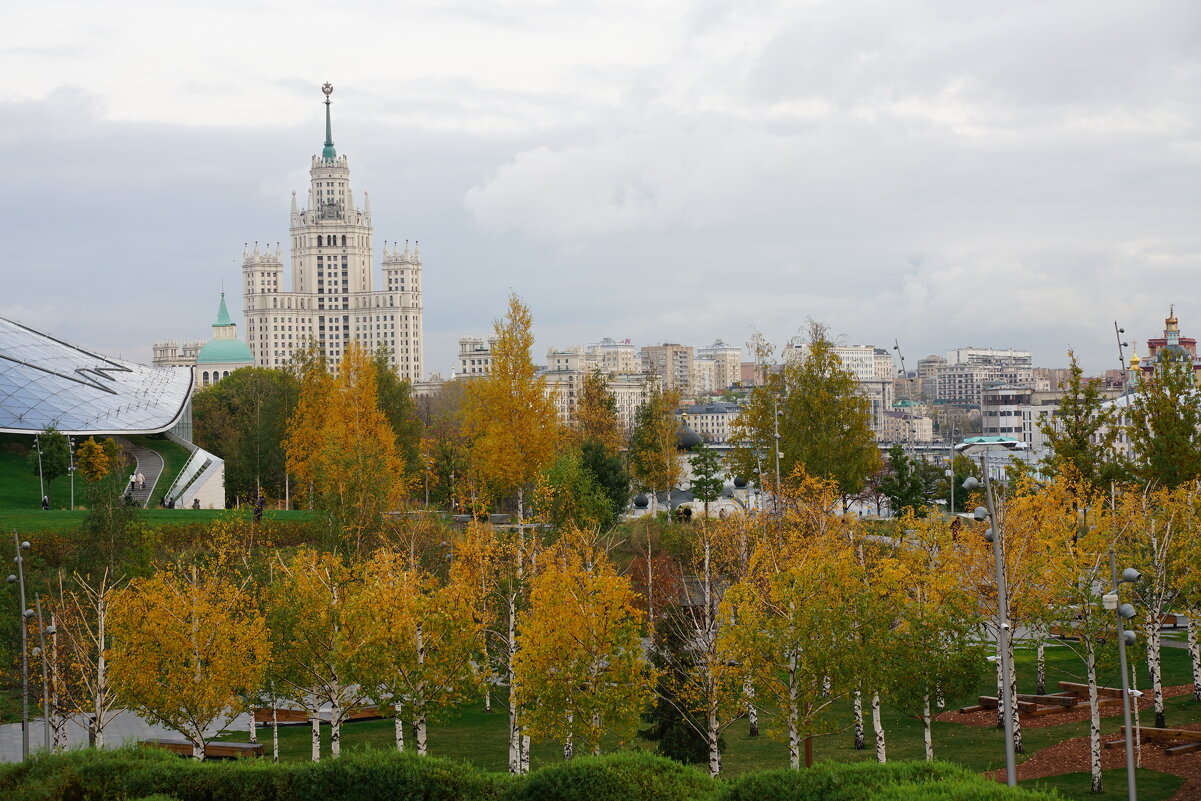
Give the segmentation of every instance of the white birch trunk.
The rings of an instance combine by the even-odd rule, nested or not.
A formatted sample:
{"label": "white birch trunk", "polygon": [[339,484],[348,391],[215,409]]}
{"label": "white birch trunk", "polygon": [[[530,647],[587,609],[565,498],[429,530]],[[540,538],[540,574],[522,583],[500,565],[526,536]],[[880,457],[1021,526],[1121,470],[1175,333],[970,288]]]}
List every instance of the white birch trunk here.
{"label": "white birch trunk", "polygon": [[1041,636],[1038,637],[1037,650],[1036,683],[1036,692],[1040,695],[1045,694],[1046,679],[1045,646],[1044,641]]}
{"label": "white birch trunk", "polygon": [[923,709],[922,713],[923,731],[923,739],[925,751],[925,757],[927,761],[933,761],[934,755],[932,740],[932,719],[930,699],[928,694],[923,694]]}
{"label": "white birch trunk", "polygon": [[647,609],[648,628],[654,629],[654,622],[653,589],[653,565],[651,548],[649,523],[648,522],[647,535],[646,564]]}
{"label": "white birch trunk", "polygon": [[563,745],[563,760],[569,760],[573,758],[573,731],[574,715],[570,712],[566,714],[567,726],[567,730]]}
{"label": "white birch trunk", "polygon": [[275,698],[272,698],[272,734],[273,756],[273,762],[279,763],[279,738],[278,717]]}
{"label": "white birch trunk", "polygon": [[759,733],[758,716],[756,702],[756,693],[754,685],[748,676],[744,681],[743,689],[744,695],[747,699],[746,707],[748,720],[749,729],[748,733],[750,737],[757,737]]}
{"label": "white birch trunk", "polygon": [[1003,729],[1005,724],[1004,719],[1004,710],[1002,702],[1004,681],[1002,670],[1002,656],[999,636],[996,641],[996,658],[995,663],[997,708],[996,706],[997,729]]}
{"label": "white birch trunk", "polygon": [[193,749],[192,758],[197,761],[203,761],[205,758],[205,743],[202,733],[198,740],[193,742]]}
{"label": "white birch trunk", "polygon": [[340,756],[340,731],[342,720],[342,710],[338,705],[334,705],[331,714],[331,736],[330,740],[331,746],[331,758],[337,758]]}
{"label": "white birch trunk", "polygon": [[880,711],[880,700],[879,693],[874,691],[872,695],[871,707],[872,709],[872,723],[876,741],[876,758],[878,763],[886,763],[886,751],[885,734],[881,724]]}
{"label": "white birch trunk", "polygon": [[1193,691],[1194,701],[1201,703],[1201,644],[1199,644],[1197,629],[1201,622],[1198,618],[1198,610],[1190,609],[1188,616],[1188,622],[1186,632],[1186,640],[1191,662],[1193,682]]}
{"label": "white birch trunk", "polygon": [[320,762],[320,746],[321,742],[320,731],[320,720],[318,710],[313,710],[310,717],[311,729],[311,762]]}
{"label": "white birch trunk", "polygon": [[1007,638],[1009,684],[1013,737],[1014,753],[1019,754],[1024,753],[1021,724],[1017,699],[1017,690],[1016,667],[1014,659],[1014,650],[1013,637]]}
{"label": "white birch trunk", "polygon": [[707,713],[706,728],[707,741],[709,756],[709,772],[711,777],[717,777],[721,770],[721,754],[719,744],[720,733],[716,711],[712,706]]}
{"label": "white birch trunk", "polygon": [[1099,700],[1097,686],[1095,656],[1091,642],[1086,645],[1086,662],[1089,702],[1090,723],[1089,732],[1091,788],[1091,793],[1102,793],[1100,721]]}
{"label": "white birch trunk", "polygon": [[426,714],[423,710],[416,717],[414,722],[417,754],[422,757],[427,755],[427,718]]}
{"label": "white birch trunk", "polygon": [[520,734],[517,723],[517,710],[514,661],[516,650],[515,624],[516,610],[516,596],[510,595],[508,599],[508,614],[507,667],[509,690],[509,768],[511,773],[521,773],[521,747]]}
{"label": "white birch trunk", "polygon": [[427,700],[425,696],[424,663],[425,652],[424,648],[423,625],[419,621],[416,626],[415,637],[416,652],[418,669],[418,675],[422,677],[417,683],[416,689],[418,697],[422,705],[414,723],[417,752],[419,756],[427,756],[427,737],[425,704]]}
{"label": "white birch trunk", "polygon": [[104,706],[107,693],[107,671],[105,641],[105,633],[107,606],[101,594],[97,604],[97,633],[98,653],[96,665],[97,669],[97,677],[95,695],[93,699],[94,715],[89,724],[89,740],[91,746],[99,749],[104,747],[103,731],[104,727]]}
{"label": "white birch trunk", "polygon": [[593,731],[597,733],[596,739],[593,741],[592,752],[592,756],[600,756],[601,752],[600,731],[601,733],[601,716],[599,711],[594,711],[592,717]]}
{"label": "white birch trunk", "polygon": [[249,742],[253,744],[258,743],[257,734],[257,726],[255,718],[255,713],[253,707],[248,707],[248,724]]}
{"label": "white birch trunk", "polygon": [[398,752],[403,753],[405,745],[404,742],[404,726],[402,716],[402,712],[403,704],[394,702],[393,706],[395,714],[394,725],[395,744]]}
{"label": "white birch trunk", "polygon": [[788,688],[789,694],[787,714],[788,732],[789,761],[790,769],[799,770],[800,764],[800,743],[798,721],[798,693],[796,677],[796,659],[795,654],[790,656],[788,679]]}
{"label": "white birch trunk", "polygon": [[1158,620],[1149,620],[1146,627],[1147,639],[1147,664],[1152,687],[1155,716],[1155,727],[1160,728],[1166,727],[1163,690],[1161,676],[1161,637]]}
{"label": "white birch trunk", "polygon": [[853,712],[854,722],[853,726],[854,730],[854,750],[863,750],[865,747],[865,737],[862,698],[862,691],[857,688],[853,694]]}
{"label": "white birch trunk", "polygon": [[528,774],[530,770],[530,755],[531,737],[523,731],[520,741],[521,753],[521,770],[522,774]]}

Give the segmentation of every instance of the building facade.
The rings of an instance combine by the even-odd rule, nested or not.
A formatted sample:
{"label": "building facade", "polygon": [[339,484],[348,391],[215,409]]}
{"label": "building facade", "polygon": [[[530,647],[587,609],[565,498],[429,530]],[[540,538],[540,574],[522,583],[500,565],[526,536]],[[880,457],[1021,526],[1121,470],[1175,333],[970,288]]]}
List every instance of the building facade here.
{"label": "building facade", "polygon": [[278,367],[289,365],[294,354],[313,343],[335,369],[350,342],[356,341],[370,352],[387,349],[392,368],[402,377],[413,382],[421,380],[423,365],[422,265],[419,247],[385,243],[382,253],[382,288],[374,289],[373,227],[369,198],[365,192],[360,207],[354,202],[347,157],[338,155],[333,143],[330,110],[331,85],[325,84],[326,138],[321,155],[312,157],[307,207],[299,208],[293,193],[290,220],[290,289],[285,286],[281,248],[245,248],[242,268],[246,337],[257,366]]}
{"label": "building facade", "polygon": [[640,351],[641,372],[659,377],[665,389],[679,391],[681,398],[691,398],[694,394],[693,380],[695,352],[693,347],[674,343],[665,343],[661,345],[642,347]]}
{"label": "building facade", "polygon": [[478,377],[490,374],[492,365],[492,350],[497,340],[495,336],[487,338],[476,336],[465,336],[458,339],[458,369],[454,377],[461,378],[467,378]]}

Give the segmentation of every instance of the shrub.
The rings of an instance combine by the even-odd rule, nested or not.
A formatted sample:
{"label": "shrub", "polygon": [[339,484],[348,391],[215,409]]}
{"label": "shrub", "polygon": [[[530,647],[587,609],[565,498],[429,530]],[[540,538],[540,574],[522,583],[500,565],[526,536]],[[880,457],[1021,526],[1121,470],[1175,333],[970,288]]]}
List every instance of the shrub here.
{"label": "shrub", "polygon": [[509,795],[510,801],[689,801],[713,798],[717,785],[702,773],[672,760],[646,753],[622,752],[602,757],[584,757],[543,768],[529,775],[524,784]]}
{"label": "shrub", "polygon": [[994,801],[1026,799],[1033,801],[1057,801],[1058,796],[1044,793],[1034,794],[1012,789],[955,765],[937,762],[851,763],[834,763],[826,762],[799,771],[777,770],[749,774],[726,785],[719,801],[857,801],[866,798],[894,801]]}

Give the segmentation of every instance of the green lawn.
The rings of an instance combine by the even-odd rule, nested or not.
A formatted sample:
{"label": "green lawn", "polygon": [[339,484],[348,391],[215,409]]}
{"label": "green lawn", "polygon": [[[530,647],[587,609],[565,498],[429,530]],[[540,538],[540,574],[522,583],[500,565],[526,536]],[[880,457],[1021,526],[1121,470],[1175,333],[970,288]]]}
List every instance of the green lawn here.
{"label": "green lawn", "polygon": [[[76,529],[82,524],[87,511],[52,510],[48,511],[0,508],[0,531],[10,531],[15,528],[18,532],[65,531]],[[195,523],[208,523],[229,514],[237,514],[246,519],[252,518],[252,509],[245,507],[240,511],[216,510],[168,509],[153,507],[141,511],[141,519],[151,526],[171,525]],[[265,519],[285,521],[301,521],[311,519],[311,512],[303,510],[265,510]]]}
{"label": "green lawn", "polygon": [[[1019,782],[1019,786],[1029,789],[1052,789],[1058,791],[1068,798],[1092,801],[1124,801],[1128,798],[1126,774],[1124,769],[1102,771],[1103,793],[1093,795],[1089,790],[1091,778],[1089,773],[1074,773]],[[1136,774],[1138,797],[1146,801],[1171,798],[1184,782],[1181,777],[1145,769],[1137,769]]]}
{"label": "green lawn", "polygon": [[[507,769],[507,715],[501,710],[485,715],[481,705],[472,705],[429,727],[429,747],[432,754],[465,760],[489,770]],[[994,728],[935,722],[933,737],[936,756],[980,772],[1004,768],[1003,734]],[[771,737],[771,721],[763,720],[764,736],[749,738],[746,721],[739,721],[724,732],[723,774],[733,776],[752,771],[787,766],[787,748],[779,738]],[[885,707],[883,717],[889,760],[924,759],[920,721]],[[390,719],[349,724],[343,728],[343,748],[394,748],[394,727]],[[856,761],[876,758],[869,724],[867,749],[855,751],[849,730],[815,739],[814,749],[816,760]],[[1026,753],[1020,760],[1063,740],[1087,734],[1087,721],[1023,730]],[[306,725],[280,728],[281,759],[308,760],[310,752],[310,728]],[[1180,784],[1178,778],[1145,770],[1140,775],[1140,797],[1146,801],[1169,798]],[[1053,689],[1055,681],[1073,679],[1074,657],[1065,647],[1048,649],[1048,681]],[[1186,651],[1171,648],[1163,654],[1166,684],[1181,684],[1191,680]],[[1184,696],[1167,701],[1169,724],[1201,722],[1201,706]],[[1050,780],[1068,798],[1095,799],[1112,796],[1091,796],[1087,772]],[[1021,649],[1017,655],[1022,691],[1033,690],[1033,649]],[[534,767],[561,759],[558,743],[534,744],[531,761]],[[1106,774],[1107,792],[1125,791],[1125,773],[1119,770]],[[850,704],[843,702],[830,710],[834,720],[850,725]],[[1102,718],[1102,731],[1107,734],[1117,733],[1121,725],[1121,715]],[[259,739],[270,752],[272,731],[268,728],[259,730]],[[246,732],[232,732],[228,739],[246,741]],[[328,754],[328,727],[323,727],[323,747]],[[637,741],[631,747],[650,748],[648,743]],[[987,676],[980,690],[991,692]],[[407,747],[412,747],[412,731],[406,733]],[[954,707],[970,700],[961,698]]]}

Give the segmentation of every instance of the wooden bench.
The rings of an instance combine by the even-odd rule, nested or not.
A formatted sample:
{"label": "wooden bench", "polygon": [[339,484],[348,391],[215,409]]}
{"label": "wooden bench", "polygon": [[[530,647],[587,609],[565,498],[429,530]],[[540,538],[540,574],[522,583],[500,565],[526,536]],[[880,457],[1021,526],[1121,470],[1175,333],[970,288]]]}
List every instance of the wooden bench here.
{"label": "wooden bench", "polygon": [[[1144,741],[1170,744],[1182,740],[1187,741],[1182,744],[1169,746],[1164,749],[1165,756],[1172,756],[1201,751],[1201,731],[1181,729],[1146,727],[1137,727],[1135,730],[1139,738]],[[1121,747],[1125,744],[1124,739],[1104,743],[1105,748]],[[1124,735],[1126,730],[1124,726],[1119,731]]]}
{"label": "wooden bench", "polygon": [[[1078,696],[1084,700],[1088,697],[1089,692],[1087,684],[1063,681],[1059,681],[1058,686],[1061,690]],[[1096,689],[1098,696],[1105,698],[1115,698],[1120,700],[1122,697],[1122,689],[1099,686]]]}
{"label": "wooden bench", "polygon": [[[252,756],[261,757],[264,752],[263,744],[254,743],[224,742],[207,742],[205,748],[206,759],[234,759]],[[162,738],[151,738],[139,741],[139,746],[159,748],[187,757],[193,757],[193,744],[187,741]]]}
{"label": "wooden bench", "polygon": [[[291,725],[308,723],[310,716],[310,711],[290,708],[275,708],[276,722],[282,725]],[[252,713],[256,724],[270,725],[272,721],[272,708],[254,707]]]}
{"label": "wooden bench", "polygon": [[[307,724],[311,718],[311,712],[307,710],[288,708],[276,708],[276,721],[282,725]],[[358,707],[343,719],[343,723],[379,719],[384,717],[376,706]],[[252,711],[256,725],[270,725],[272,721],[272,708],[255,707]],[[321,718],[321,724],[328,724],[328,720]]]}

